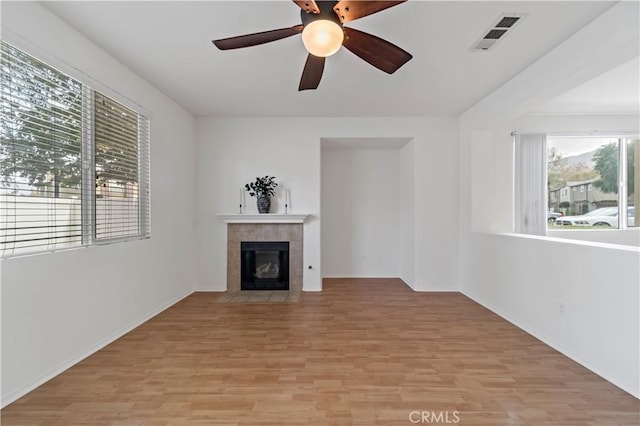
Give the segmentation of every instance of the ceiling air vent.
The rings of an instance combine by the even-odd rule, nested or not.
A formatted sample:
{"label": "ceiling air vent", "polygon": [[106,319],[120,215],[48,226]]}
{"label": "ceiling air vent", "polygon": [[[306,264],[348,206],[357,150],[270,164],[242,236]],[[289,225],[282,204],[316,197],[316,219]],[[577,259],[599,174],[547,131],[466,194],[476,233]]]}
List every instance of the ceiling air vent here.
{"label": "ceiling air vent", "polygon": [[504,16],[495,26],[495,27],[500,28],[510,28],[522,18],[519,16]]}
{"label": "ceiling air vent", "polygon": [[481,39],[474,44],[471,50],[476,51],[486,51],[495,45],[497,41],[503,39],[506,33],[514,28],[526,15],[521,13],[510,13],[501,15],[496,21],[496,23],[486,31]]}

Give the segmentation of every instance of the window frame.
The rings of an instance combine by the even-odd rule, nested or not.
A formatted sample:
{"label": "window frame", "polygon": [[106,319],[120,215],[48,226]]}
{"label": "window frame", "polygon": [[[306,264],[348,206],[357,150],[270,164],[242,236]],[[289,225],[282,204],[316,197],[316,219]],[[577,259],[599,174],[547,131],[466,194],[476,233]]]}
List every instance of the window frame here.
{"label": "window frame", "polygon": [[[623,231],[629,229],[634,230],[639,229],[640,224],[632,227],[628,227],[628,220],[627,209],[628,205],[627,198],[627,154],[626,143],[627,141],[640,138],[640,134],[620,132],[607,133],[591,132],[587,134],[576,133],[547,133],[547,140],[555,138],[603,138],[617,139],[618,153],[618,191],[617,195],[618,209],[618,228],[611,229],[608,231]],[[549,207],[548,202],[549,198],[548,189],[545,199],[545,210],[549,212]],[[577,187],[572,186],[574,193]],[[544,168],[548,168],[548,163],[546,163]],[[593,184],[588,184],[591,189]],[[593,190],[588,188],[587,192]],[[563,231],[554,229],[553,231]]]}
{"label": "window frame", "polygon": [[[152,115],[150,111],[136,102],[123,95],[48,52],[26,42],[9,31],[2,33],[0,41],[41,62],[48,67],[54,69],[72,79],[77,81],[82,85],[83,99],[82,109],[81,150],[81,223],[82,243],[58,248],[47,248],[46,244],[36,249],[23,251],[16,249],[18,253],[12,253],[12,249],[7,249],[8,253],[4,253],[0,249],[0,259],[5,259],[65,251],[89,247],[151,238],[151,200],[150,177],[151,123]],[[95,120],[93,102],[95,91],[136,113],[138,118],[139,129],[138,134],[138,155],[136,160],[138,164],[138,197],[137,212],[139,233],[109,238],[96,238],[96,230],[95,205],[96,201],[95,158],[95,142],[93,131]]]}

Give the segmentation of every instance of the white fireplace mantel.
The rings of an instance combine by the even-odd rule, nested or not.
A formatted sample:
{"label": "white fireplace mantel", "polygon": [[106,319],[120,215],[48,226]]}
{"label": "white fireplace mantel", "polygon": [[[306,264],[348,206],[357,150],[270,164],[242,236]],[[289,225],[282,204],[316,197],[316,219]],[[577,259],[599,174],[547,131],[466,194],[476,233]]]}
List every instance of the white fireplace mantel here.
{"label": "white fireplace mantel", "polygon": [[246,214],[231,213],[227,214],[216,214],[216,217],[226,223],[235,224],[270,224],[303,223],[310,214],[281,214],[277,213],[263,214]]}

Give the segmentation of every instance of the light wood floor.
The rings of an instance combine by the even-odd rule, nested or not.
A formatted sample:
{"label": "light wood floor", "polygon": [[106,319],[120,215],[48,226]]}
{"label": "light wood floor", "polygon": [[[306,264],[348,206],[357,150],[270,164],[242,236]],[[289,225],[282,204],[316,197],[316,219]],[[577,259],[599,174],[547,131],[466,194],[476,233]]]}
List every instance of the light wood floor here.
{"label": "light wood floor", "polygon": [[219,294],[197,292],[1,411],[3,425],[259,425],[411,425],[424,412],[428,420],[418,424],[436,424],[433,419],[469,425],[639,425],[639,401],[458,293],[415,293],[397,280],[326,280],[323,293],[304,293],[299,304],[254,304],[216,303]]}

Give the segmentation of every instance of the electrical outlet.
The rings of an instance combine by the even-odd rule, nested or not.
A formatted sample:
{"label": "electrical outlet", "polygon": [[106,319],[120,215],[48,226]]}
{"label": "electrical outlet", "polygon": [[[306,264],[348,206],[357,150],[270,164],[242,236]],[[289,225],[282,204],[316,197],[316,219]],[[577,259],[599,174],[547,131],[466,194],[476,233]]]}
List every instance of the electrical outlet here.
{"label": "electrical outlet", "polygon": [[566,305],[562,302],[560,302],[559,305],[559,311],[561,315],[565,315],[567,310],[566,307]]}

